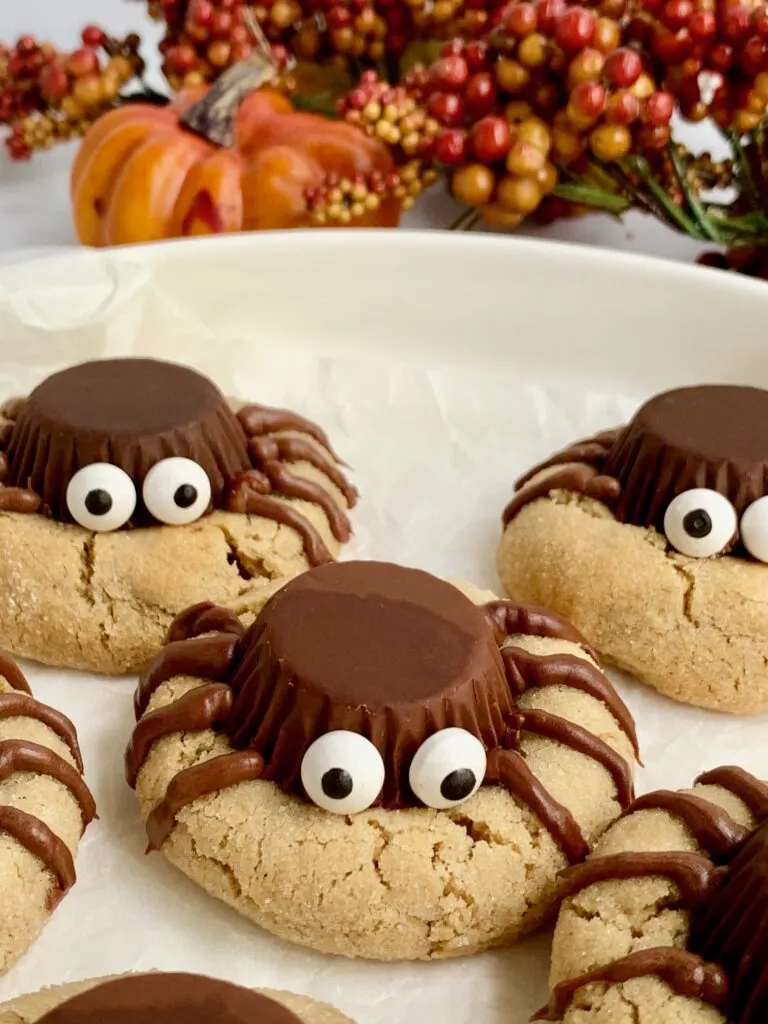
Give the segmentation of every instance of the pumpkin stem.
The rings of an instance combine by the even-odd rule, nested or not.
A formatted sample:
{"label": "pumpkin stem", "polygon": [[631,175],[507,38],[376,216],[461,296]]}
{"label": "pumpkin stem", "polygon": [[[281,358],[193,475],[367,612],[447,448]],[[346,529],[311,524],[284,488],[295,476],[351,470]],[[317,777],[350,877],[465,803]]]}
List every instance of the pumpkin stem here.
{"label": "pumpkin stem", "polygon": [[258,48],[246,59],[232,66],[217,79],[202,99],[188,109],[179,119],[183,127],[202,136],[216,146],[231,147],[234,143],[234,117],[244,98],[254,90],[274,79],[278,73],[278,67],[271,53]]}

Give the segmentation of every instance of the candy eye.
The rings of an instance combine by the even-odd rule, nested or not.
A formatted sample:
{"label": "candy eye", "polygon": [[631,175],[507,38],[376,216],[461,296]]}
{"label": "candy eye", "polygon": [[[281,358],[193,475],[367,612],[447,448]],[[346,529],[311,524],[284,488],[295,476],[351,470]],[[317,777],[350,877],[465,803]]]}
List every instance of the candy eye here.
{"label": "candy eye", "polygon": [[67,488],[66,501],[69,511],[76,523],[85,528],[97,532],[108,532],[120,529],[131,517],[135,509],[137,498],[133,481],[121,468],[108,463],[93,463],[82,468],[72,477]]}
{"label": "candy eye", "polygon": [[737,516],[732,504],[721,493],[705,488],[696,488],[684,492],[674,498],[667,508],[664,519],[664,532],[669,543],[679,552],[690,557],[705,558],[716,555],[723,551],[737,532]]}
{"label": "candy eye", "polygon": [[420,746],[413,759],[409,771],[409,782],[414,793],[423,804],[436,809],[445,809],[453,807],[469,799],[481,785],[486,772],[486,755],[482,743],[473,735],[463,728],[445,728],[431,736]]}
{"label": "candy eye", "polygon": [[375,801],[383,786],[385,773],[382,757],[374,745],[362,735],[348,731],[338,730],[320,736],[309,748],[302,759],[301,777],[304,788],[309,798],[322,809],[339,814],[355,814],[368,808]]}
{"label": "candy eye", "polygon": [[742,542],[751,555],[756,559],[762,562],[768,562],[768,497],[764,496],[747,507],[741,519],[740,528]]}
{"label": "candy eye", "polygon": [[162,523],[170,525],[187,525],[199,519],[208,508],[211,498],[211,486],[208,476],[198,463],[184,457],[172,457],[161,461],[153,466],[146,475],[143,487],[144,504],[153,517]]}

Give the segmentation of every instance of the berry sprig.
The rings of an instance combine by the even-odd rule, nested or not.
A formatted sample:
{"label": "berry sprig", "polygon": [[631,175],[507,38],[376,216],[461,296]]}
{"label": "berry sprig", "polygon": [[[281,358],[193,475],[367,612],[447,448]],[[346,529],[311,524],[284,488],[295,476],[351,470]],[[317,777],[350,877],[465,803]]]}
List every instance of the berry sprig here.
{"label": "berry sprig", "polygon": [[[321,185],[306,192],[305,198],[312,222],[316,225],[347,225],[369,213],[376,212],[385,201],[393,200],[404,209],[410,209],[426,184],[421,177],[421,168],[418,161],[411,161],[387,174],[372,172],[367,175],[359,174],[351,178],[342,178],[332,173],[328,174]],[[426,185],[433,180],[428,178]]]}
{"label": "berry sprig", "polygon": [[39,42],[29,35],[20,38],[14,47],[0,50],[0,122],[11,129],[6,139],[6,147],[12,159],[28,159],[34,150],[51,148],[55,143],[82,135],[93,122],[116,102],[122,88],[143,70],[143,62],[138,53],[139,37],[131,34],[124,40],[113,39],[96,26],[89,26],[82,32],[82,45],[72,53],[59,52],[52,44]]}

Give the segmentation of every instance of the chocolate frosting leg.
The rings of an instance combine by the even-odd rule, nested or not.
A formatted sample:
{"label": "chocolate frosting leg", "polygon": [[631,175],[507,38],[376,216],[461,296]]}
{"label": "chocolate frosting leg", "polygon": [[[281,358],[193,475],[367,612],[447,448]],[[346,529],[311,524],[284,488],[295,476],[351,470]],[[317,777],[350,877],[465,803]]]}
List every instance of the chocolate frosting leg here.
{"label": "chocolate frosting leg", "polygon": [[245,628],[238,616],[230,609],[216,605],[211,602],[201,602],[180,613],[172,622],[167,637],[167,644],[188,639],[208,633],[230,633],[240,637],[244,634]]}
{"label": "chocolate frosting leg", "polygon": [[7,655],[0,651],[0,676],[14,689],[31,695],[31,690],[25,677],[14,661]]}
{"label": "chocolate frosting leg", "polygon": [[589,694],[605,705],[632,744],[635,756],[639,758],[639,745],[634,721],[629,710],[607,678],[593,665],[581,658],[569,655],[536,656],[518,647],[508,647],[501,651],[508,683],[514,695],[521,695],[529,689],[557,685],[567,686]]}
{"label": "chocolate frosting leg", "polygon": [[5,832],[10,835],[31,854],[39,859],[56,878],[58,887],[51,891],[48,898],[48,908],[53,910],[65,893],[74,885],[76,878],[74,863],[71,852],[64,842],[40,819],[17,808],[6,806],[0,806],[0,832]]}
{"label": "chocolate frosting leg", "polygon": [[672,851],[655,852],[628,852],[593,858],[565,870],[561,876],[559,898],[563,900],[594,884],[605,881],[657,876],[667,878],[679,888],[681,902],[687,906],[703,902],[721,881],[722,869],[716,867],[710,859],[700,854]]}
{"label": "chocolate frosting leg", "polygon": [[155,973],[142,975],[131,975],[107,981],[62,1003],[41,1018],[37,1024],[300,1024],[299,1018],[281,1004],[266,996],[226,982],[189,974]]}
{"label": "chocolate frosting leg", "polygon": [[602,765],[612,776],[616,787],[618,804],[622,807],[627,807],[634,797],[631,770],[627,761],[608,744],[586,729],[564,718],[542,710],[532,709],[520,709],[510,721],[510,734],[513,745],[517,746],[518,733],[527,732],[548,738],[581,753]]}
{"label": "chocolate frosting leg", "polygon": [[223,681],[230,676],[241,639],[237,634],[228,632],[194,637],[189,639],[171,642],[159,651],[140,680],[134,698],[134,708],[137,719],[143,714],[152,696],[161,684],[177,676],[188,676],[216,682]]}
{"label": "chocolate frosting leg", "polygon": [[535,1014],[531,1020],[560,1021],[577,990],[591,983],[619,984],[642,976],[657,975],[679,995],[698,999],[716,1006],[722,1005],[727,992],[727,979],[725,973],[719,966],[705,962],[698,957],[686,951],[672,947],[657,947],[638,951],[579,977],[565,981],[556,986],[549,1005]]}
{"label": "chocolate frosting leg", "polygon": [[136,725],[125,756],[126,770],[126,780],[131,788],[135,788],[138,774],[153,744],[162,738],[175,732],[186,731],[199,732],[223,723],[231,711],[234,697],[232,690],[226,684],[215,683],[209,685],[197,687],[171,703],[145,714]]}
{"label": "chocolate frosting leg", "polygon": [[75,728],[73,724],[65,715],[53,708],[43,704],[24,692],[0,693],[0,719],[18,717],[32,718],[48,726],[69,748],[79,772],[83,772],[83,762]]}
{"label": "chocolate frosting leg", "polygon": [[582,860],[587,856],[589,848],[578,824],[570,811],[554,799],[531,771],[522,755],[515,751],[493,750],[488,753],[486,783],[504,786],[536,815],[563,851],[567,859],[572,863]]}
{"label": "chocolate frosting leg", "polygon": [[256,780],[263,774],[264,759],[254,751],[241,751],[234,753],[221,755],[200,763],[182,771],[171,780],[163,799],[151,812],[146,823],[148,842],[147,853],[159,849],[174,829],[179,811],[203,796],[211,794],[242,782]]}
{"label": "chocolate frosting leg", "polygon": [[631,806],[626,813],[632,813],[645,809],[661,809],[680,818],[691,832],[698,843],[715,859],[727,858],[749,834],[749,830],[737,824],[724,809],[707,800],[692,794],[667,790],[659,790],[639,797]]}
{"label": "chocolate frosting leg", "polygon": [[67,788],[80,806],[83,822],[83,830],[96,816],[95,802],[79,771],[50,749],[30,741],[20,739],[0,741],[0,782],[17,772],[30,772],[46,775],[55,779]]}
{"label": "chocolate frosting leg", "polygon": [[530,606],[521,606],[510,600],[498,599],[482,606],[484,611],[489,617],[495,632],[497,642],[500,646],[508,636],[519,635],[557,639],[566,641],[579,645],[597,661],[596,653],[587,644],[581,633],[565,619],[546,609]]}

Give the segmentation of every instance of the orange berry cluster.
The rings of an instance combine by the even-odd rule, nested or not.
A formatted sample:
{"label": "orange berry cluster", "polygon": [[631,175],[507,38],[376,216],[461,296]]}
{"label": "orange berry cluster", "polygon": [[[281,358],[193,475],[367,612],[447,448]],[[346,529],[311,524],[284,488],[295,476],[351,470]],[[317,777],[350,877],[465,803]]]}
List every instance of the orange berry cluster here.
{"label": "orange berry cluster", "polygon": [[132,35],[121,41],[109,37],[97,26],[89,26],[82,32],[82,46],[71,53],[59,52],[51,43],[40,43],[31,36],[21,37],[13,48],[0,48],[0,121],[11,129],[5,141],[10,157],[19,160],[28,159],[34,150],[50,148],[58,141],[80,136],[101,114],[114,105],[123,86],[143,70],[143,63],[138,55],[139,37]]}

